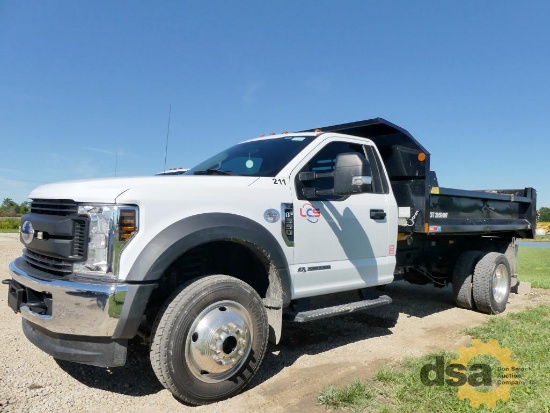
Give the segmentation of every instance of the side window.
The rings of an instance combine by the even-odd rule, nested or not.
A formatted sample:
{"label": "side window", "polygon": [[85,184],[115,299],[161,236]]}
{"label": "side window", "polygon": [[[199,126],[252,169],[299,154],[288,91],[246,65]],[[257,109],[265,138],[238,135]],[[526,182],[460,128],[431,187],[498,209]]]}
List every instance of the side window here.
{"label": "side window", "polygon": [[[317,153],[299,172],[333,172],[335,165],[337,155],[343,153],[349,153],[356,152],[366,156],[362,145],[343,142],[334,142],[328,144]],[[334,179],[331,177],[325,177],[312,181],[300,182],[297,174],[296,182],[297,195],[299,199],[304,199],[302,190],[305,188],[314,187],[320,190],[331,189],[334,185]],[[335,200],[343,198],[341,196],[323,196],[322,200]]]}

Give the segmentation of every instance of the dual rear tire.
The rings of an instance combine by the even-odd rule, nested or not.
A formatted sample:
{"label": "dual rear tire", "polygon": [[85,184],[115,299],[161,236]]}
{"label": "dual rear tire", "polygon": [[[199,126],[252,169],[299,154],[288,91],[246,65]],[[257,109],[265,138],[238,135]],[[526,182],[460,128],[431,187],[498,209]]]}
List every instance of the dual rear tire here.
{"label": "dual rear tire", "polygon": [[467,309],[476,309],[481,312],[489,314],[499,314],[505,310],[511,289],[511,270],[509,262],[505,255],[497,252],[466,251],[460,255],[455,265],[452,282],[454,298],[458,306]]}

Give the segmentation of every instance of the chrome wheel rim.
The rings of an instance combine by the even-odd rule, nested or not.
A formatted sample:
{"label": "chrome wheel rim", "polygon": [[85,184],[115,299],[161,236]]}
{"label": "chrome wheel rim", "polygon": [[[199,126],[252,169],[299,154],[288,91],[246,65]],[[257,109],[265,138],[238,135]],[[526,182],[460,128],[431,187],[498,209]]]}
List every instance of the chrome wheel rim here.
{"label": "chrome wheel rim", "polygon": [[187,335],[185,345],[185,361],[191,373],[201,381],[209,383],[216,383],[226,380],[231,377],[243,366],[251,351],[253,338],[252,321],[248,312],[242,305],[234,301],[227,300],[214,303],[205,308],[194,321]]}
{"label": "chrome wheel rim", "polygon": [[501,303],[505,298],[507,294],[508,288],[508,282],[509,276],[507,267],[503,264],[499,264],[495,269],[492,279],[492,291],[494,299],[497,303]]}

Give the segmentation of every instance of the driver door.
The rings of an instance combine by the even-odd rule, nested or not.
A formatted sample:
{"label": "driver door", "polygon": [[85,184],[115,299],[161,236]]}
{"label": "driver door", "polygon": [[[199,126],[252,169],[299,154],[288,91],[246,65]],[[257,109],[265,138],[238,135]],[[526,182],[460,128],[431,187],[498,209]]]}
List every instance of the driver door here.
{"label": "driver door", "polygon": [[[309,155],[294,171],[291,178],[294,210],[294,265],[290,267],[293,275],[293,298],[312,296],[385,284],[392,281],[395,264],[395,248],[397,232],[397,207],[389,186],[379,157],[374,147],[351,141],[329,140],[314,153]],[[371,164],[373,182],[367,192],[345,196],[326,195],[313,198],[305,198],[303,189],[309,187],[324,190],[333,188],[334,177],[327,177],[308,182],[301,182],[298,176],[300,172],[333,172],[337,154],[355,152],[364,155]]]}

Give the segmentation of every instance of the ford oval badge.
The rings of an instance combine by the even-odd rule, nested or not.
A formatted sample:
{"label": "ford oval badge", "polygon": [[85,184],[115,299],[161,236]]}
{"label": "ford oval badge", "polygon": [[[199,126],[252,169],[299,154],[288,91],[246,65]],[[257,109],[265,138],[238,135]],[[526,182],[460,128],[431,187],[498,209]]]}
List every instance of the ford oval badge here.
{"label": "ford oval badge", "polygon": [[34,236],[34,229],[30,221],[26,221],[22,224],[21,229],[21,238],[23,242],[27,245],[30,244]]}

